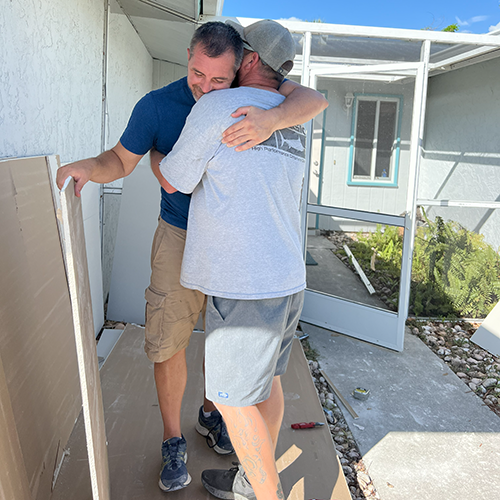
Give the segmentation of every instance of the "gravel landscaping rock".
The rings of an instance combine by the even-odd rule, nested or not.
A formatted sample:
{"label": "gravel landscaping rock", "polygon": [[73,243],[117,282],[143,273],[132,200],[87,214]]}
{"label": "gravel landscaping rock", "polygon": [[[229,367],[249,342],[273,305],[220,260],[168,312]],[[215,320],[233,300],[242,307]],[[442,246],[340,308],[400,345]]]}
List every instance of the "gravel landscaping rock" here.
{"label": "gravel landscaping rock", "polygon": [[[498,368],[500,364],[500,358],[491,354],[470,341],[479,324],[475,323],[463,322],[450,323],[409,320],[410,331],[417,336],[456,373],[459,378],[478,396],[482,398],[485,404],[496,414],[500,417],[500,407],[498,399],[500,392],[500,374]],[[439,339],[445,342],[441,345],[429,339]]]}
{"label": "gravel landscaping rock", "polygon": [[[375,489],[361,457],[358,447],[338,405],[325,380],[321,375],[319,371],[320,367],[318,362],[314,360],[309,360],[309,367],[320,401],[324,408],[337,453],[353,500],[381,500]],[[311,351],[307,341],[303,341],[304,350],[308,358]]]}

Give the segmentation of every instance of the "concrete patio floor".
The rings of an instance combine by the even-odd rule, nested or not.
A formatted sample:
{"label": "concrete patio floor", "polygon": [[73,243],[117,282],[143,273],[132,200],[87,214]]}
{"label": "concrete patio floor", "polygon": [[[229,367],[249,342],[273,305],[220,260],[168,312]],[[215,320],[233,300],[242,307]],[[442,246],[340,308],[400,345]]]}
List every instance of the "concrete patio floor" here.
{"label": "concrete patio floor", "polygon": [[[407,331],[403,352],[396,352],[301,322],[302,330],[310,335],[309,342],[320,353],[319,364],[359,416],[356,421],[339,402],[344,416],[358,445],[369,474],[382,500],[488,500],[499,497],[500,471],[500,419],[455,375],[453,371],[422,342]],[[371,390],[367,401],[356,400],[351,393],[356,386]]]}
{"label": "concrete patio floor", "polygon": [[[188,445],[188,468],[193,480],[187,488],[165,494],[158,486],[158,474],[161,464],[160,450],[162,426],[155,387],[153,365],[143,353],[144,332],[142,327],[129,323],[100,371],[105,415],[112,500],[211,500],[215,499],[201,484],[201,471],[208,468],[228,469],[237,456],[219,456],[207,446],[206,439],[197,433],[195,429],[200,404],[203,400],[203,378],[204,334],[194,333],[187,351],[188,381],[182,407],[182,426]],[[278,468],[286,500],[331,499],[350,500],[350,493],[327,425],[316,429],[294,430],[290,425],[297,422],[324,421],[325,417],[311,379],[307,362],[299,342],[295,339],[288,369],[282,380],[285,403],[285,413],[276,452]],[[67,453],[50,500],[90,500],[92,496],[83,418],[81,413],[66,447]]]}
{"label": "concrete patio floor", "polygon": [[309,289],[332,295],[353,301],[383,309],[389,309],[376,294],[371,295],[357,274],[356,274],[339,259],[333,252],[335,248],[334,244],[327,238],[321,235],[311,234],[307,238],[307,249],[311,257],[316,261],[317,265],[307,265],[307,287]]}

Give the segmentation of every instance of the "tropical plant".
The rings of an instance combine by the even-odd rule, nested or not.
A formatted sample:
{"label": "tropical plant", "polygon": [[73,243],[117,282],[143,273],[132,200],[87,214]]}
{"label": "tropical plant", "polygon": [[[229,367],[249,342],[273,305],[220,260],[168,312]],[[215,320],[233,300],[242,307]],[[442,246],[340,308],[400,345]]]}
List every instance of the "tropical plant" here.
{"label": "tropical plant", "polygon": [[[410,305],[410,313],[418,316],[441,317],[467,317],[478,318],[485,317],[500,299],[500,254],[485,242],[483,236],[467,229],[453,221],[445,221],[439,216],[433,221],[426,218],[424,213],[425,224],[417,228],[413,257]],[[399,295],[399,280],[403,248],[401,228],[378,225],[375,231],[370,233],[359,233],[354,241],[349,243],[350,248],[380,296],[392,310],[396,309]],[[344,253],[340,249],[337,253]]]}

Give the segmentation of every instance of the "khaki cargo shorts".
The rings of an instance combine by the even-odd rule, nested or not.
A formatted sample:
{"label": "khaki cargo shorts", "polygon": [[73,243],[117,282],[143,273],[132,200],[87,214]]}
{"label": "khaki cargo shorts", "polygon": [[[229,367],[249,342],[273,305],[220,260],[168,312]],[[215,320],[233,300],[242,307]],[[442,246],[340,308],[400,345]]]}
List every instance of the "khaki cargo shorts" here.
{"label": "khaki cargo shorts", "polygon": [[180,284],[180,276],[182,260],[185,243],[186,231],[171,225],[160,218],[152,245],[151,262],[152,273],[150,286],[145,290],[146,308],[145,339],[145,351],[149,359],[154,362],[162,362],[171,358],[178,352],[188,346],[191,335],[199,317],[200,312],[204,309],[205,297],[200,291],[183,288]]}

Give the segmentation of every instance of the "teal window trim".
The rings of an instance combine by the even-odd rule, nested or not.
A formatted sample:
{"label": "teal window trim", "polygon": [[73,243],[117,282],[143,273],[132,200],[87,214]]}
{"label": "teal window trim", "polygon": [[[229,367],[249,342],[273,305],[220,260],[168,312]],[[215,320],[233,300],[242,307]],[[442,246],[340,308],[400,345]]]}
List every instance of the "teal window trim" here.
{"label": "teal window trim", "polygon": [[[373,94],[355,93],[352,107],[353,111],[351,129],[349,159],[347,185],[350,186],[388,187],[398,187],[398,176],[400,155],[402,115],[404,99],[402,95],[378,94]],[[371,180],[353,179],[353,169],[355,133],[357,102],[359,97],[373,97],[382,99],[395,99],[399,101],[398,106],[399,108],[397,122],[396,143],[393,174],[392,178],[387,181],[379,180],[375,181]]]}

